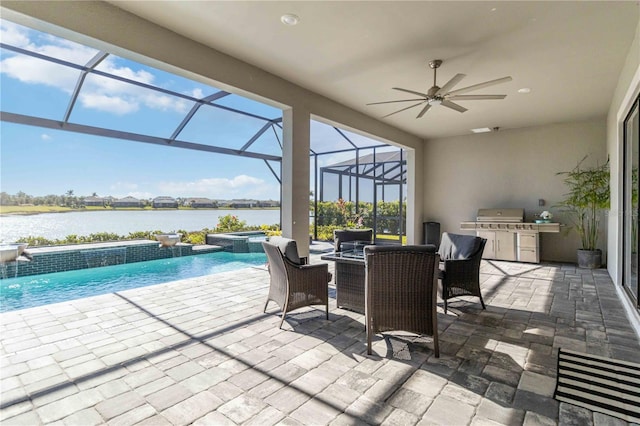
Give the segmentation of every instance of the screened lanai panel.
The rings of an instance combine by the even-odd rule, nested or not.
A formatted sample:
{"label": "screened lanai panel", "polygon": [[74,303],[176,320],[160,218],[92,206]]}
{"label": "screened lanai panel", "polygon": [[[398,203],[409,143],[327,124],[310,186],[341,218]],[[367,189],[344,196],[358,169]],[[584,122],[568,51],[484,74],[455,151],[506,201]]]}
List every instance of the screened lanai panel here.
{"label": "screened lanai panel", "polygon": [[265,129],[260,130],[264,130],[261,134],[255,141],[251,141],[251,145],[247,147],[248,151],[278,156],[282,156],[282,128],[275,124],[271,124]]}
{"label": "screened lanai panel", "polygon": [[322,201],[334,201],[338,200],[340,192],[339,191],[339,179],[338,175],[330,174],[325,174],[322,178]]}
{"label": "screened lanai panel", "polygon": [[[1,42],[30,52],[55,58],[73,63],[79,65],[85,65],[98,51],[97,49],[87,46],[49,34],[44,33],[0,18]],[[33,69],[34,73],[42,74],[41,79],[52,76],[46,74],[45,70]]]}
{"label": "screened lanai panel", "polygon": [[[61,120],[68,105],[73,88],[79,75],[78,71],[50,62],[20,54],[4,49],[0,49],[0,105],[4,111],[21,114],[42,117],[54,120]],[[34,72],[24,73],[25,67]]]}
{"label": "screened lanai panel", "polygon": [[233,94],[228,95],[215,101],[215,104],[241,111],[271,120],[282,120],[282,110],[256,101]]}
{"label": "screened lanai panel", "polygon": [[178,94],[183,95],[187,98],[199,99],[213,92],[217,92],[220,90],[208,85],[174,74],[112,54],[110,54],[95,67],[96,70],[102,72],[156,88],[161,90],[174,92]]}
{"label": "screened lanai panel", "polygon": [[339,137],[339,135],[332,126],[313,120],[310,121],[310,147],[313,152],[320,153],[352,148],[348,144],[343,138]]}
{"label": "screened lanai panel", "polygon": [[89,74],[85,80],[69,119],[70,122],[134,133],[169,138],[194,104],[193,102],[143,87],[139,87],[106,77],[98,75]]}
{"label": "screened lanai panel", "polygon": [[340,130],[344,138],[348,139],[352,143],[359,148],[363,148],[373,146],[382,146],[383,144],[373,139],[352,132],[347,130]]}
{"label": "screened lanai panel", "polygon": [[177,139],[208,145],[239,150],[265,125],[265,121],[245,115],[218,108],[208,105],[203,105],[192,117],[178,136]]}

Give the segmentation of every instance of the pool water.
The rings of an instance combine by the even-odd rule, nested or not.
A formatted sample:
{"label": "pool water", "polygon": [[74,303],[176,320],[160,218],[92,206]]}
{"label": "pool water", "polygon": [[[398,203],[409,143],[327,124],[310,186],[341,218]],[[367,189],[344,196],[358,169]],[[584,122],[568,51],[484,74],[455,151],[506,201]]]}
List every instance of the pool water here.
{"label": "pool water", "polygon": [[266,262],[266,255],[262,253],[239,253],[217,252],[205,254],[141,262],[48,274],[5,279],[0,280],[0,312],[4,312],[38,306],[141,287],[183,279],[230,271],[255,266],[263,266]]}

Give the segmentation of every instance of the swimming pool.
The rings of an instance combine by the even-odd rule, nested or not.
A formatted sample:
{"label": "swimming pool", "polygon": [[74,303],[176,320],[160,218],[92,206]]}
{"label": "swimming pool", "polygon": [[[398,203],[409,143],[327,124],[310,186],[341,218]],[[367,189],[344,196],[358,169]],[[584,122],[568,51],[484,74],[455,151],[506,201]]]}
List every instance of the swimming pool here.
{"label": "swimming pool", "polygon": [[266,255],[262,253],[240,253],[216,252],[205,254],[172,258],[56,273],[5,279],[0,280],[0,312],[4,312],[49,304],[162,283],[183,279],[224,272],[255,266],[263,266],[266,262]]}

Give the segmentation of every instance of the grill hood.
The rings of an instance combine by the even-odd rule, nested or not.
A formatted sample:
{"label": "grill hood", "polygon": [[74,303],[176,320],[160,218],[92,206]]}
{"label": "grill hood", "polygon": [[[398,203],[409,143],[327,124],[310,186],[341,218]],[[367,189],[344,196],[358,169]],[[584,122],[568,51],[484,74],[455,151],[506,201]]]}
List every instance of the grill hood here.
{"label": "grill hood", "polygon": [[524,209],[516,208],[492,208],[490,209],[478,209],[477,216],[477,222],[514,222],[516,223],[524,221]]}

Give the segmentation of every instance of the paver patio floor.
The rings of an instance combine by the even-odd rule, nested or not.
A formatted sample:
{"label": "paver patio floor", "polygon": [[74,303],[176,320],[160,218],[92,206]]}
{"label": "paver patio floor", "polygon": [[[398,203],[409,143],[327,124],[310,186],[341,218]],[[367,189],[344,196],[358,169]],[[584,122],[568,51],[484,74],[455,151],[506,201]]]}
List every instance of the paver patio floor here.
{"label": "paver patio floor", "polygon": [[256,268],[197,278],[57,304],[1,314],[1,421],[3,425],[25,424],[200,425],[250,424],[257,425],[381,424],[394,425],[433,424],[459,425],[474,424],[548,424],[613,425],[627,422],[553,400],[558,347],[637,362],[640,344],[622,309],[611,281],[604,270],[580,270],[571,265],[549,264],[535,265],[483,260],[482,289],[488,310],[483,311],[475,298],[452,300],[447,316],[439,308],[440,358],[433,357],[432,340],[405,333],[388,333],[374,341],[374,356],[367,356],[363,316],[335,307],[335,289],[331,289],[330,319],[325,320],[322,309],[308,308],[292,313],[281,331],[274,303],[264,315],[263,311],[268,285],[268,271]]}

